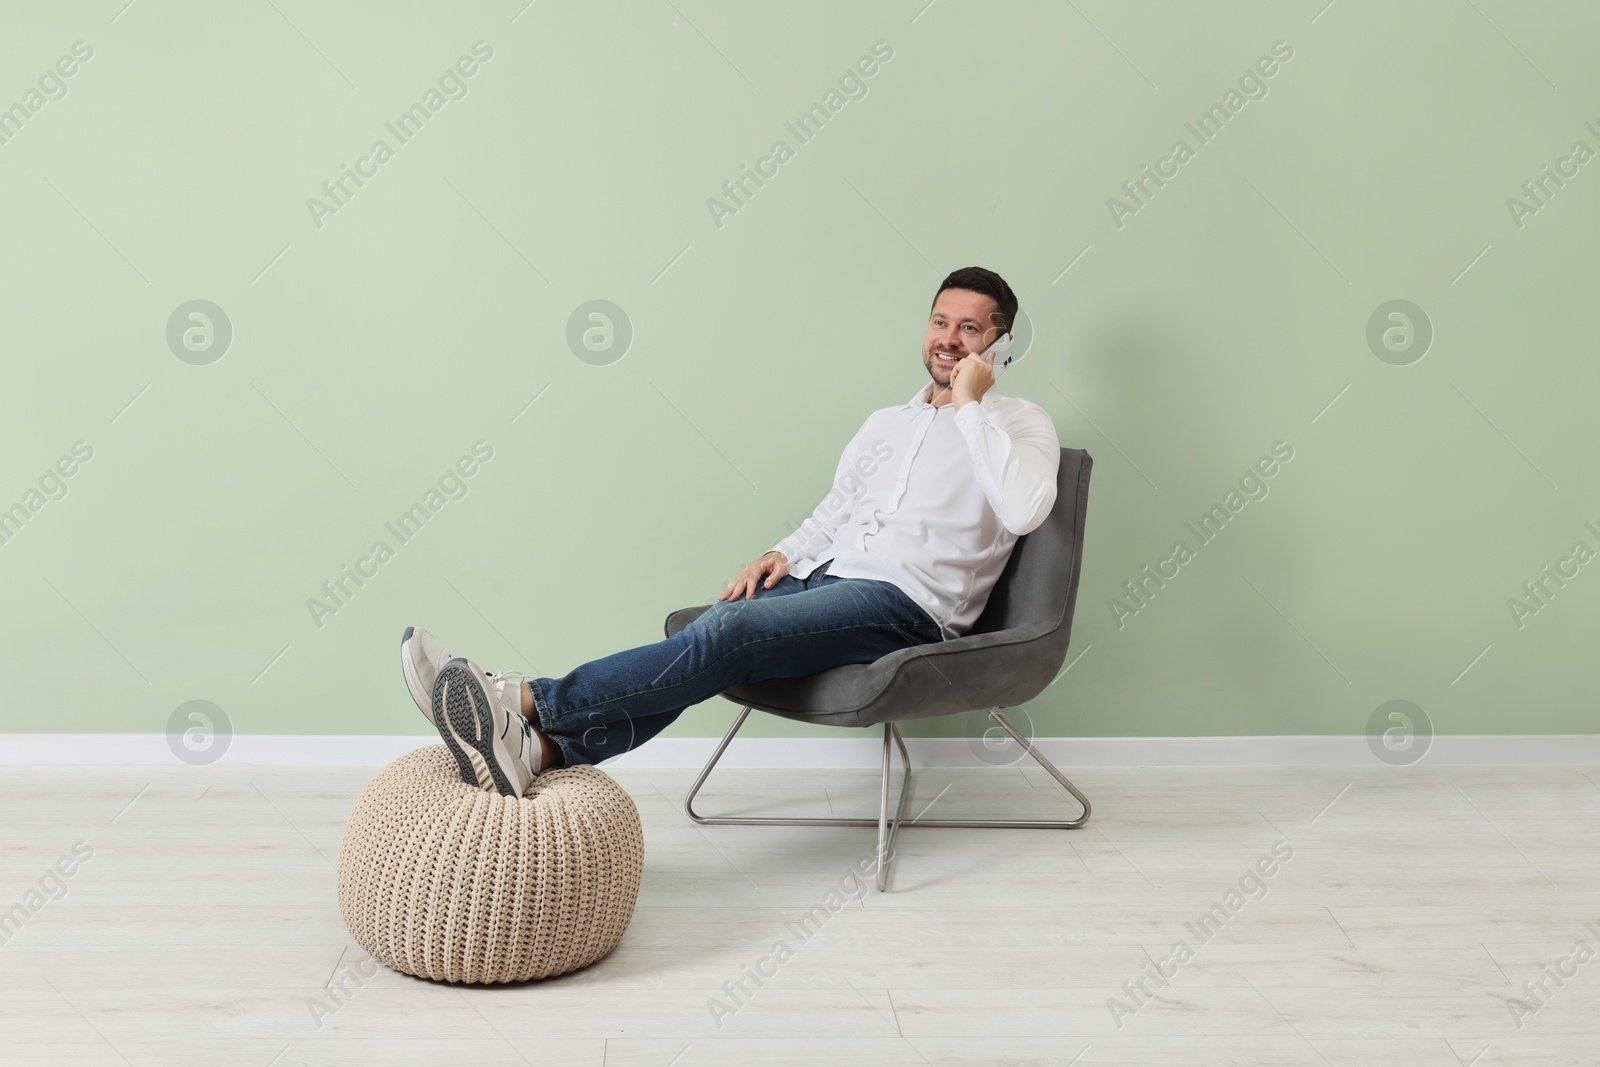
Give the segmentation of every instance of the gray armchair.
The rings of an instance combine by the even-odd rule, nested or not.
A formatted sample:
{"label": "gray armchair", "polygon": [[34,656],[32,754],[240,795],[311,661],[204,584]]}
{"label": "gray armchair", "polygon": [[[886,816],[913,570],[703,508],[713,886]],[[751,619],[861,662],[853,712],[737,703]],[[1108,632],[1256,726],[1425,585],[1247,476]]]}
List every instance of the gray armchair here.
{"label": "gray armchair", "polygon": [[[772,679],[732,687],[721,695],[743,708],[685,798],[685,813],[699,824],[878,826],[877,888],[884,890],[894,837],[904,817],[911,776],[910,758],[895,722],[984,710],[1082,806],[1082,814],[1074,820],[913,820],[917,826],[1052,829],[1074,829],[1086,824],[1091,812],[1089,800],[1015,729],[999,710],[1032,700],[1054,680],[1066,659],[1079,578],[1092,458],[1083,450],[1062,448],[1056,504],[1040,527],[1018,539],[980,617],[968,633],[956,639],[897,650],[871,663],[845,665],[804,678]],[[880,814],[877,819],[702,816],[694,810],[693,801],[752,709],[804,722],[847,727],[884,726]],[[680,609],[667,617],[664,630],[670,638],[711,607],[705,605]],[[899,749],[904,770],[895,814],[890,818],[891,744]]]}

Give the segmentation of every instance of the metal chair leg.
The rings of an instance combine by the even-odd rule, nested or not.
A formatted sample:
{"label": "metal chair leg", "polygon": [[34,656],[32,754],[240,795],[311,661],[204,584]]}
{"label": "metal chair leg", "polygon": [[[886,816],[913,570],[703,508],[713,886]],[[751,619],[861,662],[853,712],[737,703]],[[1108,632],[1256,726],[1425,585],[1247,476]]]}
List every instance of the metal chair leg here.
{"label": "metal chair leg", "polygon": [[1015,820],[929,819],[918,817],[908,821],[907,826],[946,828],[1046,829],[1077,829],[1086,824],[1092,814],[1089,799],[1024,737],[1012,725],[1000,712],[998,708],[990,708],[989,713],[1025,751],[1079,802],[1083,809],[1081,815],[1071,820]]}
{"label": "metal chair leg", "polygon": [[1088,798],[1024,737],[1020,734],[1000,712],[998,708],[992,708],[989,713],[1025,751],[1080,803],[1083,811],[1079,818],[1062,824],[1065,828],[1079,828],[1087,822],[1092,812],[1091,804]]}
{"label": "metal chair leg", "polygon": [[[854,818],[824,817],[816,818],[794,817],[712,816],[698,814],[693,807],[694,799],[747,717],[751,708],[745,707],[732,727],[714,752],[710,760],[686,795],[684,805],[685,814],[693,821],[702,825],[788,825],[877,827],[881,830],[887,808],[886,798],[878,818]],[[909,799],[909,772],[902,786],[899,807],[901,813]],[[892,846],[893,832],[891,827],[888,837],[888,845]],[[887,771],[885,771],[885,791],[887,788]],[[901,750],[904,758],[905,749],[902,741]],[[887,730],[892,728],[892,724],[885,724]],[[885,747],[887,751],[888,740],[886,736]],[[897,732],[892,735],[899,741]]]}
{"label": "metal chair leg", "polygon": [[[704,816],[694,811],[694,800],[753,708],[745,706],[687,793],[684,803],[685,814],[699,825],[783,825],[876,827],[878,831],[876,886],[880,892],[886,890],[888,869],[892,862],[894,838],[905,819],[912,774],[908,750],[894,723],[885,723],[880,792],[880,811],[877,819],[834,817],[819,818],[787,817]],[[964,819],[932,820],[919,817],[905,824],[928,827],[1023,829],[1077,829],[1087,823],[1092,811],[1089,799],[1045,757],[994,707],[988,714],[1084,808],[1080,816],[1072,820],[986,820]],[[904,769],[899,798],[893,819],[888,815],[892,757],[891,744],[899,750]]]}
{"label": "metal chair leg", "polygon": [[685,798],[684,809],[687,816],[696,823],[705,824],[713,824],[721,821],[714,818],[708,819],[697,814],[692,807],[694,799],[738,731],[749,716],[751,707],[745,705],[730,729],[715,750],[709,761],[692,786]]}
{"label": "metal chair leg", "polygon": [[[881,792],[876,863],[876,886],[879,892],[883,892],[886,884],[888,851],[889,827],[888,811],[891,762],[891,724],[885,724],[882,749]],[[905,786],[909,786],[909,774],[904,775]],[[894,824],[898,827],[898,813]]]}
{"label": "metal chair leg", "polygon": [[[893,858],[893,840],[903,821],[905,808],[909,798],[909,790],[912,773],[908,750],[893,723],[885,723],[882,768],[881,803],[880,811],[876,882],[878,891],[885,892],[889,865]],[[891,737],[899,749],[903,767],[902,786],[893,822],[888,819],[888,803],[891,761],[890,741]]]}

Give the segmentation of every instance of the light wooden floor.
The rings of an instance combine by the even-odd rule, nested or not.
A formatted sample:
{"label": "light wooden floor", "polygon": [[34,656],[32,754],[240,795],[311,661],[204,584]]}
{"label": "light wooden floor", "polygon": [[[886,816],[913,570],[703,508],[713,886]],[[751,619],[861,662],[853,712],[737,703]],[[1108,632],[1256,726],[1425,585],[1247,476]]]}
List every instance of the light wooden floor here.
{"label": "light wooden floor", "polygon": [[[648,855],[638,911],[619,949],[587,971],[522,987],[454,988],[380,970],[318,1027],[308,1005],[334,974],[366,959],[341,924],[332,885],[343,821],[369,771],[238,767],[6,768],[0,781],[0,907],[10,907],[79,839],[95,854],[0,951],[0,1065],[574,1065],[659,1067],[722,1064],[1336,1065],[1434,1067],[1600,1063],[1600,958],[1583,964],[1519,1029],[1511,1000],[1582,941],[1600,948],[1600,770],[1592,768],[1159,771],[1069,771],[1097,804],[1090,827],[1073,832],[910,829],[902,836],[890,893],[850,903],[719,1028],[707,1005],[872,848],[872,830],[693,827],[678,809],[689,772],[616,771],[643,814]],[[776,810],[758,791],[801,811],[876,814],[876,775],[857,772],[724,772],[707,791],[705,809]],[[911,811],[1016,816],[1072,811],[1041,771],[921,771]],[[1186,929],[1282,839],[1294,856],[1204,945]],[[1195,955],[1143,1005],[1123,990],[1182,938]],[[1108,998],[1139,1010],[1114,1021]]]}

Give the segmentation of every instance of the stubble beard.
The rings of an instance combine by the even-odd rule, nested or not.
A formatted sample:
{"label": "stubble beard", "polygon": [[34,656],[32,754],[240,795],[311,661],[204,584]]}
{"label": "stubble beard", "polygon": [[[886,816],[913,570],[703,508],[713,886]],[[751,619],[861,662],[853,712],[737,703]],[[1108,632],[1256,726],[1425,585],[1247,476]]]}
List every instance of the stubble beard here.
{"label": "stubble beard", "polygon": [[[935,386],[935,391],[952,389],[951,379],[954,373],[955,363],[947,370],[939,362],[935,354],[936,350],[927,348],[924,353],[925,366]],[[939,376],[942,370],[944,377]],[[959,359],[961,353],[956,353]]]}

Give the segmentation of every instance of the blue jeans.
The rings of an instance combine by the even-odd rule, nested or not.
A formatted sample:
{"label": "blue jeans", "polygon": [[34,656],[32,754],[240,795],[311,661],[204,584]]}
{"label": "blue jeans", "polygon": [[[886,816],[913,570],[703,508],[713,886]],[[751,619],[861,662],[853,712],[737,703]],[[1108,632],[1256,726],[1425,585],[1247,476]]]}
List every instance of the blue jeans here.
{"label": "blue jeans", "polygon": [[717,602],[675,636],[586,663],[560,678],[537,677],[529,681],[539,728],[561,748],[567,764],[594,763],[632,749],[654,737],[686,709],[739,684],[774,678],[804,677],[844,664],[869,663],[896,649],[943,640],[939,625],[898,587],[883,581],[829,576],[827,562],[802,580],[787,574],[771,588],[758,587],[752,598]]}

